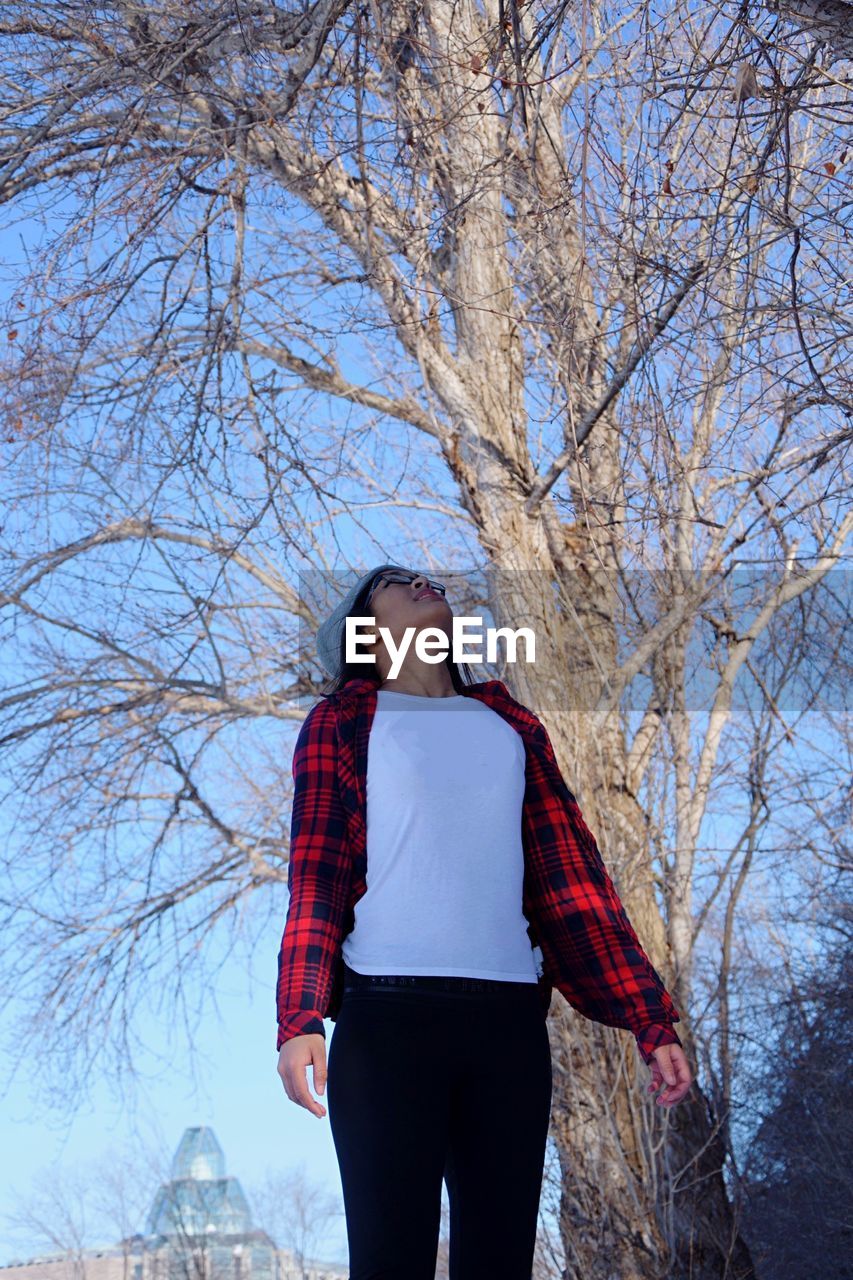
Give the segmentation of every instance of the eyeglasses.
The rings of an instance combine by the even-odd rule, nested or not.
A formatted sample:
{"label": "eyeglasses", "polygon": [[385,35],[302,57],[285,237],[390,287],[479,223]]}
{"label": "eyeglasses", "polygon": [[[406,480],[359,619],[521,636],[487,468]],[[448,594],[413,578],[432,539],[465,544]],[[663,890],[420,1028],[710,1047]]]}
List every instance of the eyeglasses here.
{"label": "eyeglasses", "polygon": [[[413,573],[406,571],[384,571],[377,574],[370,586],[365,603],[369,604],[373,594],[380,582],[405,584],[409,585],[418,578],[425,576],[419,573]],[[426,585],[443,596],[447,593],[445,585],[432,579],[425,578]]]}

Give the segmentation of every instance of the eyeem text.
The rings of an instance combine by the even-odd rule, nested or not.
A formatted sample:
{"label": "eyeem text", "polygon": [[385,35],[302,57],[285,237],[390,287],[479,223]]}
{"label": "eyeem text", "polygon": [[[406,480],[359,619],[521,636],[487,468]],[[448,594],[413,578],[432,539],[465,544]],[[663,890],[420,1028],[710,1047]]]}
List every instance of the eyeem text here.
{"label": "eyeem text", "polygon": [[[387,627],[379,626],[378,631],[392,660],[389,678],[396,678],[415,636],[415,652],[421,661],[438,664],[446,660],[448,652],[452,650],[452,661],[456,663],[494,663],[497,659],[497,640],[503,636],[507,645],[506,661],[517,662],[516,649],[518,638],[524,638],[526,661],[535,662],[535,636],[532,628],[482,627],[483,617],[465,617],[453,616],[451,629],[452,641],[450,646],[444,629],[432,626],[419,629],[413,626],[406,628],[398,647]],[[376,618],[370,616],[349,616],[345,623],[345,659],[347,663],[373,663],[376,656],[357,652],[359,643],[375,639],[375,630],[365,631],[365,627],[373,627]],[[482,643],[485,630],[486,654],[465,652],[466,644]],[[470,628],[479,628],[479,634],[471,634]]]}

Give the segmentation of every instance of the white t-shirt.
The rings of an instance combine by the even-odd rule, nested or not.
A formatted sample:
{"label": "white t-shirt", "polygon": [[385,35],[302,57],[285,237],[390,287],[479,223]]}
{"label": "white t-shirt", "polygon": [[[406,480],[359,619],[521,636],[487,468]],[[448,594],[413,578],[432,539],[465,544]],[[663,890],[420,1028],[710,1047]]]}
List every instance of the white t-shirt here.
{"label": "white t-shirt", "polygon": [[343,939],[342,954],[349,967],[364,974],[456,975],[510,981],[537,981],[537,964],[522,910],[524,863],[521,820],[525,783],[525,750],[522,738],[497,712],[475,698],[457,695],[440,699],[379,689],[368,745],[366,890],[354,907],[354,929]]}

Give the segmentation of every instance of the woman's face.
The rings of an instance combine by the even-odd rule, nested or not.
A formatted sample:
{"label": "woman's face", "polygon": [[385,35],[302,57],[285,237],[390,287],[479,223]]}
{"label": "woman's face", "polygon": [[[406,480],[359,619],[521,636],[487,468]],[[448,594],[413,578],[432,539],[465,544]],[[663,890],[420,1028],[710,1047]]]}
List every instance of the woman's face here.
{"label": "woman's face", "polygon": [[[429,585],[428,575],[418,573],[409,584],[388,582],[383,577],[377,582],[364,612],[365,616],[374,616],[379,644],[378,627],[386,627],[393,637],[396,645],[400,644],[407,628],[414,627],[417,632],[426,627],[438,627],[450,639],[453,614],[444,596],[434,591]],[[401,572],[417,573],[413,569]]]}

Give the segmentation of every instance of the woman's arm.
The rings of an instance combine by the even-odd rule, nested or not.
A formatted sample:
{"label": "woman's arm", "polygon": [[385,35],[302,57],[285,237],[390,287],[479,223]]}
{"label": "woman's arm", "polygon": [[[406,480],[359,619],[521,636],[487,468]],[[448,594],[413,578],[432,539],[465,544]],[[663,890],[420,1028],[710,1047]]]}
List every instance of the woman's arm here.
{"label": "woman's arm", "polygon": [[290,839],[288,882],[290,901],[278,958],[277,1004],[278,1033],[276,1049],[293,1036],[316,1033],[325,1035],[323,1020],[333,981],[336,956],[342,935],[351,882],[351,861],[348,845],[346,815],[341,803],[338,782],[336,716],[335,707],[326,699],[311,708],[297,736],[292,763],[294,785]]}
{"label": "woman's arm", "polygon": [[580,1013],[593,1020],[632,1031],[640,1053],[647,1065],[654,1061],[653,1050],[665,1044],[682,1044],[671,1024],[681,1018],[661,979],[641,945],[607,871],[596,842],[583,817],[579,805],[563,779],[546,727],[538,720],[535,732],[552,767],[558,791],[549,786],[541,763],[536,757],[528,764],[527,843],[532,852],[529,872],[538,907],[539,939],[547,969],[558,990]]}

